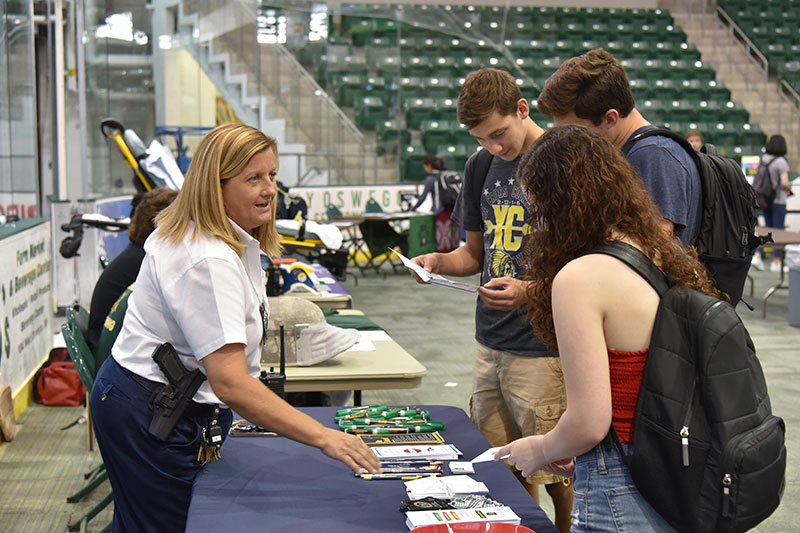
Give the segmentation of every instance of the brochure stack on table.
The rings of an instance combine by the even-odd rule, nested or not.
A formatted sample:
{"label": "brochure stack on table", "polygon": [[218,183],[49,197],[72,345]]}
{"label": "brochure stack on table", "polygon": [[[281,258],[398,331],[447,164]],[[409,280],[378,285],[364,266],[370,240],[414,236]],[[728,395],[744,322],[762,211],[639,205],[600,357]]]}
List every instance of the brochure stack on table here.
{"label": "brochure stack on table", "polygon": [[[404,503],[407,518],[406,525],[411,529],[424,525],[466,522],[497,522],[520,524],[520,517],[510,508],[488,498],[489,490],[485,484],[467,474],[475,472],[473,464],[494,459],[497,448],[487,450],[470,461],[457,461],[463,454],[454,445],[446,443],[438,431],[445,429],[442,423],[430,419],[428,411],[415,407],[366,406],[339,410],[335,419],[341,430],[359,435],[381,461],[383,473],[371,474],[365,471],[356,475],[366,481],[389,480],[403,481],[410,501]],[[449,470],[453,475],[443,476],[442,465],[449,460]],[[437,506],[425,507],[430,500],[436,501]]]}

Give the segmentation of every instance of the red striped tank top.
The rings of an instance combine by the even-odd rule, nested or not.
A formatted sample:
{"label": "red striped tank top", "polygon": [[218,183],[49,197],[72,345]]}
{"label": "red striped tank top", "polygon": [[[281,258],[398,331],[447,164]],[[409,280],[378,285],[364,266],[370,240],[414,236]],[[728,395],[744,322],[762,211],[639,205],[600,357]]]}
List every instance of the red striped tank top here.
{"label": "red striped tank top", "polygon": [[635,412],[639,393],[641,387],[648,350],[629,352],[608,350],[612,404],[612,422],[622,442],[633,442]]}

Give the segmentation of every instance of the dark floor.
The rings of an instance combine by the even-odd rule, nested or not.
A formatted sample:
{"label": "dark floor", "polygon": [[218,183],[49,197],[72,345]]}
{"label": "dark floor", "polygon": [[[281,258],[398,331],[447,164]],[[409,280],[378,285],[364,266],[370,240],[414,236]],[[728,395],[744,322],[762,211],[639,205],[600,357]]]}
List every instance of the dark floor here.
{"label": "dark floor", "polygon": [[[471,384],[471,366],[474,326],[474,297],[466,292],[416,284],[407,274],[394,274],[387,268],[386,279],[374,274],[359,276],[357,286],[351,278],[344,285],[353,297],[354,305],[387,330],[394,339],[427,367],[428,373],[419,388],[405,390],[363,391],[363,404],[447,404],[467,408]],[[80,424],[62,431],[62,427],[77,419],[82,413],[82,408],[58,408],[31,405],[18,421],[22,426],[17,439],[0,447],[0,531],[27,532],[48,532],[65,531],[68,521],[74,520],[108,492],[107,486],[101,486],[90,495],[91,502],[66,503],[67,495],[79,489],[84,482],[82,474],[100,463],[98,451],[88,452],[86,424]],[[795,358],[800,356],[800,329],[788,326],[788,290],[779,290],[768,299],[768,318],[762,319],[760,297],[779,277],[778,273],[754,271],[754,297],[749,299],[757,309],[752,312],[740,305],[739,311],[752,336],[767,377],[774,412],[786,420],[789,460],[786,489],[781,507],[755,531],[770,532],[799,531],[795,511],[800,511],[800,472],[795,444],[800,441],[794,428],[800,427],[800,414],[796,411],[800,389],[800,365]],[[109,509],[89,523],[88,531],[98,531],[111,519]],[[552,508],[546,500],[542,505],[552,517]]]}

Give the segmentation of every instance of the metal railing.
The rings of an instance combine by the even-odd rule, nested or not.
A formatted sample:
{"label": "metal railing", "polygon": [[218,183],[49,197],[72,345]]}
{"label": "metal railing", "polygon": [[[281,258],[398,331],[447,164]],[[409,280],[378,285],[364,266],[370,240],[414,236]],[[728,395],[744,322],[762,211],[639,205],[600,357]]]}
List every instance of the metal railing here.
{"label": "metal railing", "polygon": [[[766,57],[741,29],[721,7],[717,7],[716,12],[718,21],[729,30],[729,35],[731,44],[740,43],[745,49],[745,53],[748,58],[747,70],[744,74],[746,86],[749,92],[752,78],[750,68],[754,64],[760,68],[763,75],[764,87],[763,109],[766,111],[767,104],[767,97],[769,78],[769,64]],[[715,39],[713,44],[715,52],[718,44]],[[733,65],[737,62],[731,62]]]}
{"label": "metal railing", "polygon": [[[255,111],[259,118],[258,126],[263,128],[262,119],[283,119],[286,125],[286,143],[305,145],[306,153],[297,153],[305,162],[317,157],[317,164],[301,166],[298,159],[298,183],[309,179],[309,170],[316,167],[324,170],[331,178],[331,183],[377,183],[377,154],[366,151],[364,135],[282,44],[259,43],[259,23],[257,2],[252,0],[184,0],[183,14],[196,14],[199,32],[189,39],[193,44],[187,47],[205,68],[209,69],[209,62],[203,60],[198,40],[210,41],[214,53],[226,53],[228,58],[225,78],[235,78],[242,86],[241,92],[218,87],[232,105],[237,97],[240,101],[238,107],[249,117]],[[358,168],[353,168],[355,157],[362,162]],[[219,86],[222,76],[211,76]],[[291,153],[281,152],[282,157]]]}
{"label": "metal railing", "polygon": [[[319,185],[312,180],[317,177],[326,178],[326,185],[355,185],[377,183],[378,156],[374,153],[363,153],[349,154],[322,152],[304,153],[279,151],[279,159],[294,158],[294,164],[287,165],[295,169],[296,186]],[[284,160],[282,167],[287,164]],[[353,163],[348,165],[347,162]]]}

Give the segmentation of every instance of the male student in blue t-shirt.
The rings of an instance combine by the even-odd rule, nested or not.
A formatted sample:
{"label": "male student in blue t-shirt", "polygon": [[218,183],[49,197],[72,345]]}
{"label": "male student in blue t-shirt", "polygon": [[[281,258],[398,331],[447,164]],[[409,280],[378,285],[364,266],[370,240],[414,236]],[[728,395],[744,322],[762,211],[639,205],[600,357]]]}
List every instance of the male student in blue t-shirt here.
{"label": "male student in blue t-shirt", "polygon": [[[630,146],[633,137],[653,127],[637,110],[624,68],[614,56],[602,49],[596,49],[565,61],[547,80],[538,100],[538,111],[552,116],[557,126],[573,124],[583,126],[596,132],[624,151]],[[627,154],[627,159],[642,178],[652,199],[661,211],[665,230],[678,236],[684,244],[691,244],[699,233],[702,205],[702,187],[698,170],[690,154],[674,140],[660,135],[653,135],[637,142]]]}
{"label": "male student in blue t-shirt", "polygon": [[[431,272],[459,276],[482,273],[482,285],[479,289],[476,313],[476,347],[474,357],[472,394],[470,401],[472,419],[492,446],[500,446],[524,436],[546,433],[552,429],[565,409],[562,372],[559,357],[548,350],[534,334],[524,309],[519,309],[525,299],[523,240],[533,230],[528,223],[530,209],[514,175],[520,157],[544,131],[529,117],[529,107],[513,77],[505,71],[489,68],[470,73],[462,86],[457,105],[458,119],[483,147],[483,151],[472,156],[465,166],[465,178],[452,217],[466,232],[466,245],[448,253],[432,253],[412,258],[416,263]],[[544,471],[539,471],[524,479],[516,472],[530,494],[538,501],[538,485],[544,484],[554,504],[556,525],[561,532],[569,531],[573,488],[560,477]]]}

